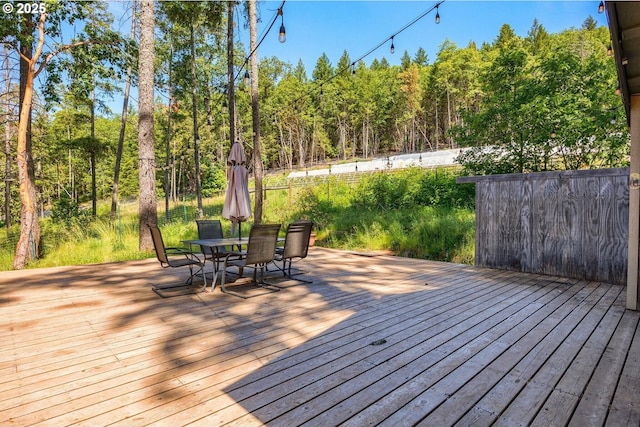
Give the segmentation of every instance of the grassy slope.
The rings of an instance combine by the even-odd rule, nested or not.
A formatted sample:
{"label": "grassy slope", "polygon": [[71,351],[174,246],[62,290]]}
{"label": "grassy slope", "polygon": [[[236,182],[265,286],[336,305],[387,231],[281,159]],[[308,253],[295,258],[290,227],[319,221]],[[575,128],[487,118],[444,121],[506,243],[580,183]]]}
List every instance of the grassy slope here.
{"label": "grassy slope", "polygon": [[[317,245],[338,248],[368,251],[391,251],[398,255],[472,264],[474,256],[475,215],[473,205],[473,188],[456,184],[454,173],[443,171],[408,170],[390,174],[379,174],[368,177],[356,184],[333,180],[316,186],[294,187],[290,193],[288,189],[268,191],[264,206],[263,222],[287,224],[297,218],[308,218],[316,223]],[[121,261],[153,257],[153,253],[138,252],[137,204],[122,205],[118,218],[112,225],[108,219],[109,206],[106,202],[100,208],[97,220],[81,219],[69,224],[55,224],[50,219],[42,220],[44,257],[30,264],[28,268]],[[179,246],[181,240],[196,237],[194,202],[177,203],[169,212],[169,222],[165,220],[164,203],[158,202],[159,218],[166,246]],[[205,200],[205,217],[220,218],[223,196]],[[0,270],[11,270],[14,245],[8,244],[0,247]],[[230,233],[230,222],[222,219],[226,234]],[[251,220],[242,227],[248,232]]]}

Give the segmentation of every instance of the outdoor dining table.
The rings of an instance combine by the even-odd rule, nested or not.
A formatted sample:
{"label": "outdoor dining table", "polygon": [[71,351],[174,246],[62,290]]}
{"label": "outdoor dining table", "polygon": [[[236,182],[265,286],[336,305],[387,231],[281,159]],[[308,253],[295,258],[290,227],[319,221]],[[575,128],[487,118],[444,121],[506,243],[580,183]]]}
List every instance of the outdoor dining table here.
{"label": "outdoor dining table", "polygon": [[[227,238],[215,239],[203,239],[183,240],[182,243],[189,245],[197,245],[211,248],[215,250],[228,246],[242,246],[248,244],[250,238],[246,237],[239,238],[237,237],[225,237]],[[278,237],[278,243],[282,243],[285,239],[282,237]]]}
{"label": "outdoor dining table", "polygon": [[[203,247],[207,247],[218,253],[220,249],[228,246],[236,246],[240,247],[249,243],[249,237],[238,238],[240,237],[225,237],[227,238],[209,239],[203,239],[183,240],[182,242],[190,246],[193,245],[197,245]],[[214,269],[217,271],[216,263],[214,263]]]}
{"label": "outdoor dining table", "polygon": [[[226,238],[210,239],[200,239],[184,240],[181,242],[189,246],[194,245],[211,248],[216,254],[223,248],[229,246],[243,246],[249,243],[249,237],[224,237]],[[216,283],[219,270],[217,262],[213,261],[214,269],[214,276],[212,280],[212,293]],[[278,243],[282,243],[285,239],[281,237],[278,238]]]}
{"label": "outdoor dining table", "polygon": [[246,245],[249,241],[249,237],[224,237],[226,238],[210,239],[203,239],[183,240],[182,243],[190,245],[198,245],[213,248],[218,248],[228,246],[242,245]]}

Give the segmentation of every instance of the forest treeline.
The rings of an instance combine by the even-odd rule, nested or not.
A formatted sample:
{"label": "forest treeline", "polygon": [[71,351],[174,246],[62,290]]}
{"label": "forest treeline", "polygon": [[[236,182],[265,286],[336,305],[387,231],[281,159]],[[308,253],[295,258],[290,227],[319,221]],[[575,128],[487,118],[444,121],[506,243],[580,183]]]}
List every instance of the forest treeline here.
{"label": "forest treeline", "polygon": [[[622,166],[628,162],[628,133],[620,96],[616,93],[617,79],[608,30],[587,16],[582,26],[551,34],[535,20],[526,36],[518,36],[509,25],[503,25],[493,42],[460,47],[445,39],[435,58],[428,58],[424,49],[401,54],[400,65],[390,65],[384,52],[370,62],[354,61],[346,51],[334,65],[325,53],[319,56],[313,69],[307,70],[302,62],[290,64],[273,57],[259,57],[259,92],[261,155],[265,171],[302,168],[330,162],[446,148],[471,147],[459,157],[465,174],[479,174]],[[33,106],[30,137],[40,213],[61,200],[81,202],[107,199],[114,191],[114,170],[119,169],[118,192],[119,198],[135,198],[138,194],[138,111],[135,101],[129,104],[124,115],[107,107],[123,97],[128,70],[134,86],[137,81],[137,33],[114,31],[116,20],[105,2],[76,2],[73,21],[68,14],[49,24],[48,37],[64,39],[72,23],[76,39],[99,41],[72,44],[48,64]],[[227,11],[222,2],[158,2],[155,18],[155,162],[158,194],[174,201],[200,190],[205,196],[225,188],[225,158],[229,148]],[[5,189],[0,200],[11,209],[2,213],[5,223],[16,223],[20,217],[15,141],[19,110],[19,61],[16,51],[9,49],[10,25],[3,23],[5,92],[0,108],[5,139]],[[251,96],[248,86],[248,47],[236,42],[234,60],[236,135],[251,158],[253,151]],[[121,127],[121,119],[126,116],[127,127]]]}

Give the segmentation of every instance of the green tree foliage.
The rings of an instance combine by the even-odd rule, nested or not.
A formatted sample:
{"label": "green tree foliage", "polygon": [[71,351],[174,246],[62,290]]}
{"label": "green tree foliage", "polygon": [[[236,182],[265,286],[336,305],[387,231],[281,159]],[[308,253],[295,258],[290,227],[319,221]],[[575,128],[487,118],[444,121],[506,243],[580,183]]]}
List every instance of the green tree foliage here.
{"label": "green tree foliage", "polygon": [[[609,30],[588,17],[582,27],[551,34],[535,20],[526,35],[518,36],[508,24],[502,27],[494,40],[479,47],[472,41],[463,48],[445,39],[434,58],[428,58],[424,49],[400,54],[400,65],[393,65],[383,56],[356,62],[346,50],[335,64],[323,53],[312,69],[305,69],[302,63],[290,64],[273,57],[260,57],[259,76],[261,159],[267,170],[311,167],[320,163],[383,156],[410,151],[465,148],[459,159],[468,174],[522,172],[569,168],[624,166],[628,156],[628,133],[620,100],[615,94],[616,74],[614,59],[606,55]],[[92,200],[91,172],[96,172],[95,196],[102,199],[110,193],[120,124],[100,104],[117,95],[126,58],[137,56],[137,47],[120,41],[108,14],[91,3],[52,2],[47,20],[45,54],[59,52],[47,66],[48,84],[41,86],[36,99],[57,100],[49,112],[38,111],[32,124],[34,171],[41,211],[50,210],[54,202],[65,194],[79,204]],[[226,5],[220,2],[156,2],[154,143],[156,194],[167,195],[167,204],[196,193],[198,176],[204,196],[224,189],[224,163],[229,147],[229,123],[223,100],[227,100]],[[250,160],[253,155],[250,98],[242,78],[248,53],[245,46],[235,43],[236,97],[237,138],[243,141]],[[139,191],[136,127],[139,116],[134,106],[130,112],[124,147],[120,192],[123,198],[136,197]],[[17,20],[7,19],[0,24],[0,34],[7,45],[18,48],[22,41],[34,44],[34,20],[25,32]],[[62,24],[75,25],[77,45],[58,52]],[[93,134],[91,130],[91,103],[97,107]],[[411,197],[435,199],[408,188]],[[200,141],[198,157],[195,152],[196,134]],[[94,38],[104,41],[100,46],[88,42]]]}
{"label": "green tree foliage", "polygon": [[455,127],[452,133],[458,143],[472,148],[458,158],[469,174],[480,174],[624,166],[628,160],[628,131],[622,117],[622,105],[612,90],[616,85],[615,64],[606,54],[609,33],[603,28],[596,28],[586,20],[584,28],[567,30],[557,35],[550,35],[536,22],[525,39],[516,36],[509,27],[503,27],[493,49],[488,54],[491,59],[481,79],[482,102],[479,108],[463,111],[464,124]]}

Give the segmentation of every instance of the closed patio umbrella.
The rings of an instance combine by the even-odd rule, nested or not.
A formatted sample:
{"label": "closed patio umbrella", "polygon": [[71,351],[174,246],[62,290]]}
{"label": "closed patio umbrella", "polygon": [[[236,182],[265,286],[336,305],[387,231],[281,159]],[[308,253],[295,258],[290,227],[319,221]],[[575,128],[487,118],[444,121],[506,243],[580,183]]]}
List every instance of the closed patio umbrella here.
{"label": "closed patio umbrella", "polygon": [[247,220],[251,215],[251,209],[248,185],[248,172],[245,166],[246,162],[246,157],[243,146],[240,142],[235,142],[232,147],[227,162],[228,166],[227,173],[227,185],[222,213],[222,217],[232,222],[232,234],[235,234],[235,227],[238,223],[239,235],[241,239],[241,223]]}

